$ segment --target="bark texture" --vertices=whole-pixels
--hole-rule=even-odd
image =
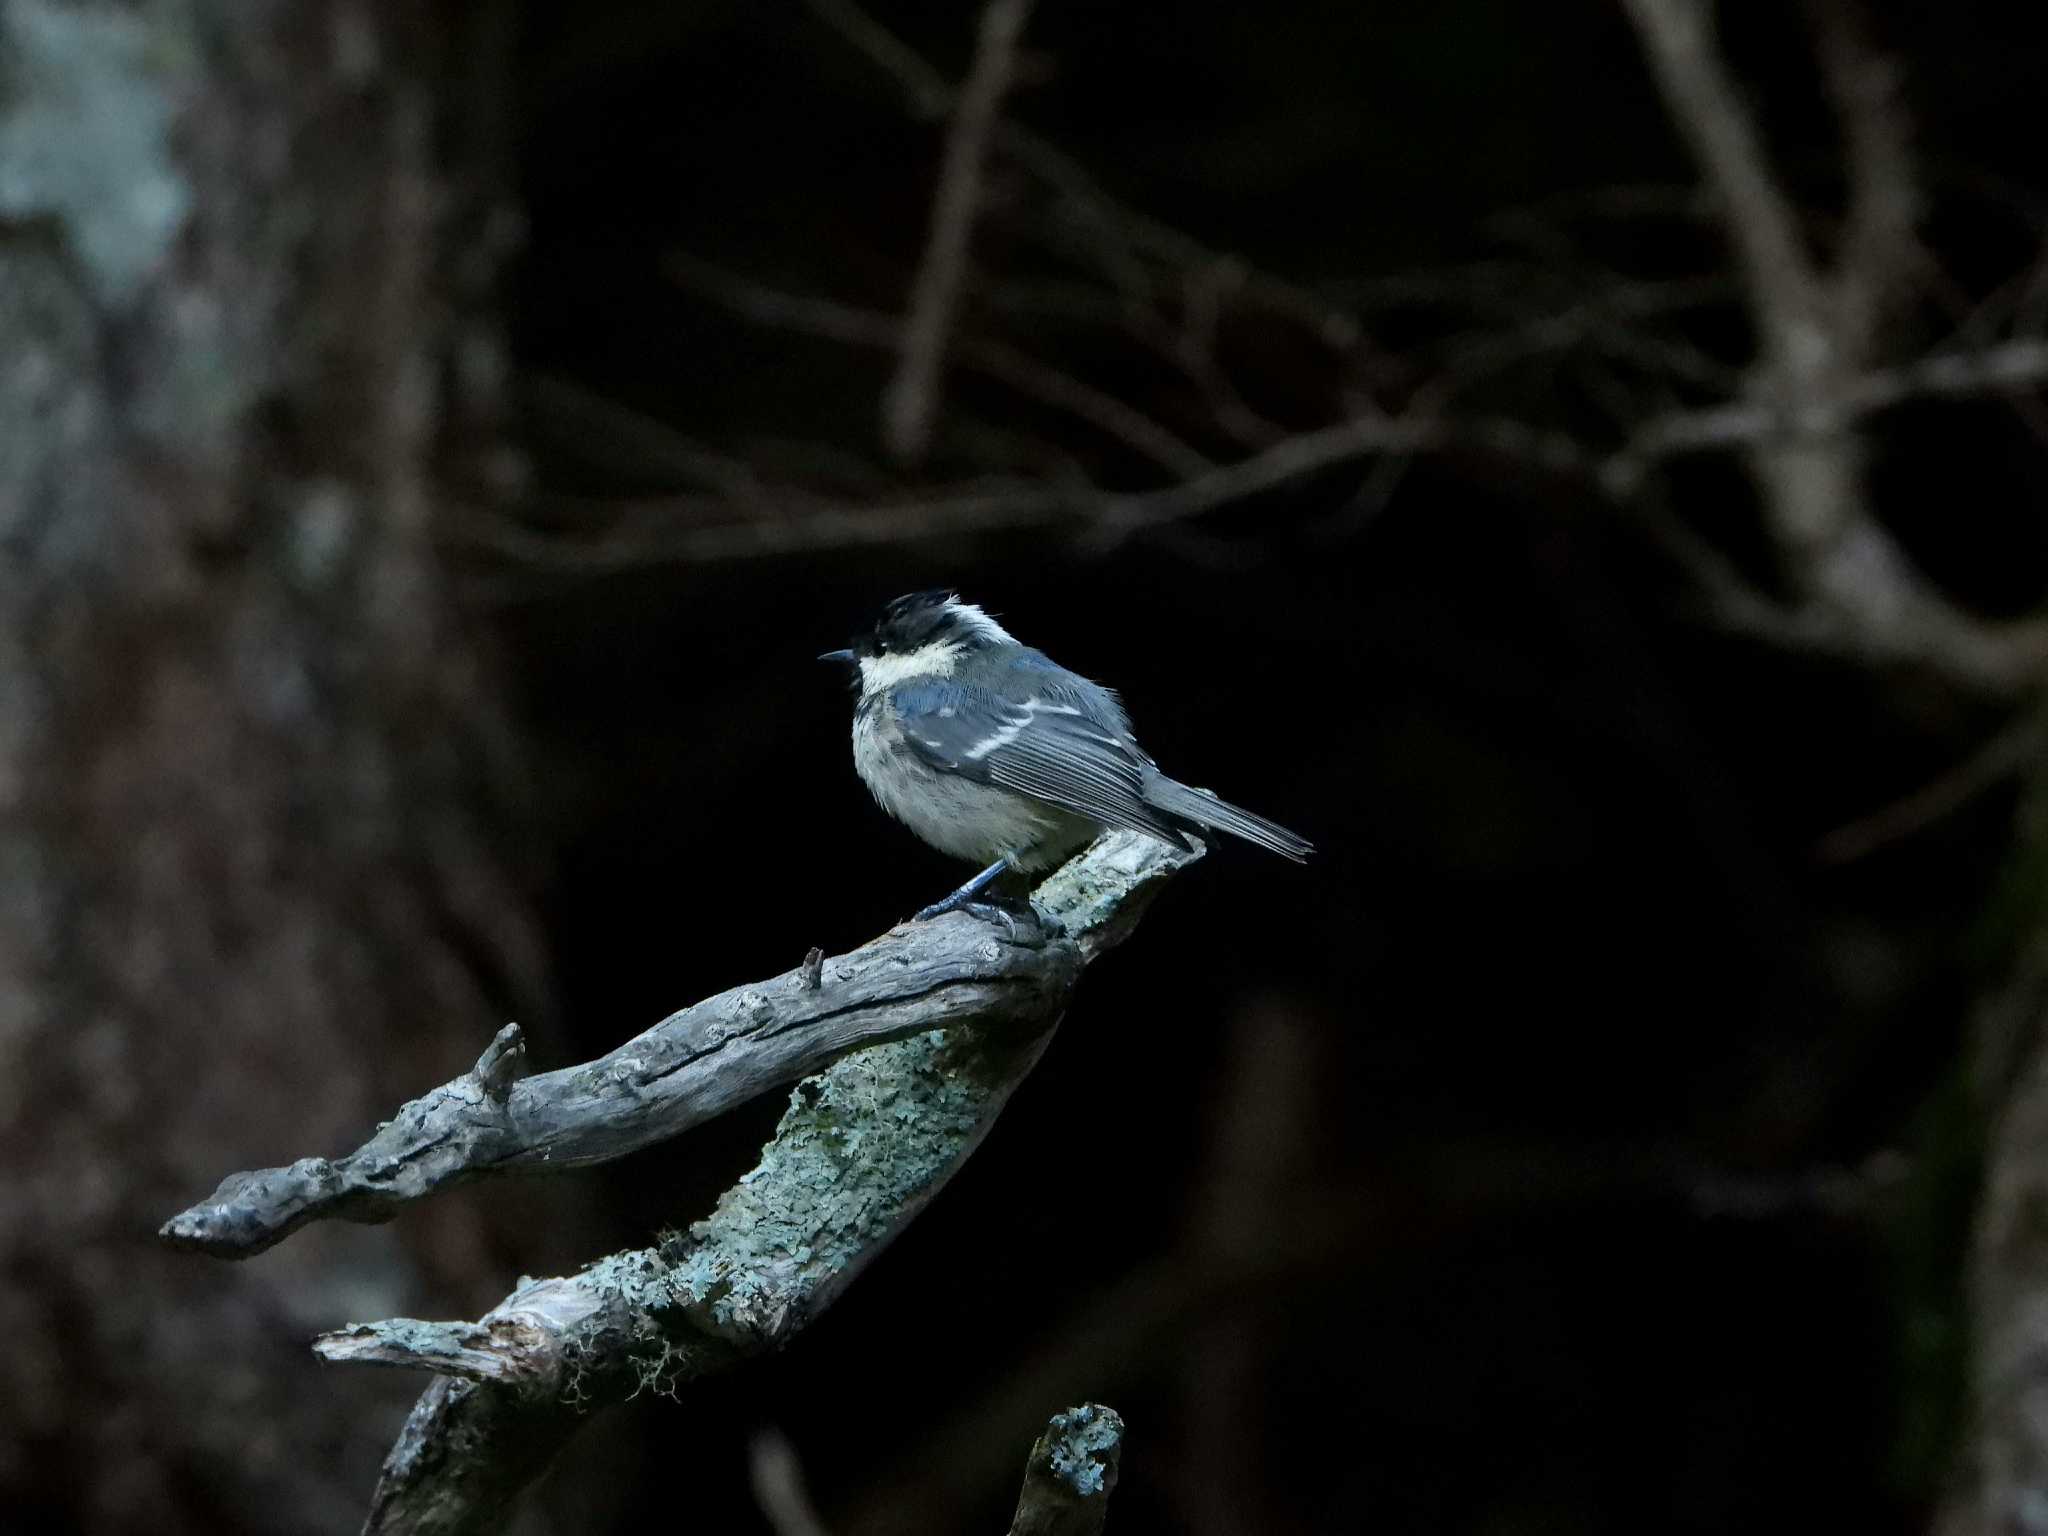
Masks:
[[[389,1393],[351,1381],[308,1392],[302,1341],[317,1319],[420,1297],[426,1275],[464,1273],[477,1230],[457,1217],[407,1255],[330,1233],[226,1276],[159,1249],[149,1237],[166,1204],[265,1149],[335,1141],[398,1083],[468,1060],[534,975],[533,945],[478,820],[491,754],[474,653],[456,628],[428,538],[437,447],[454,430],[443,381],[454,328],[436,252],[448,223],[436,150],[439,34],[411,8],[339,1],[203,0],[90,7],[18,0],[0,10],[0,1157],[0,1328],[0,1483],[14,1512],[89,1510],[95,1531],[353,1529],[361,1487],[401,1416]]]

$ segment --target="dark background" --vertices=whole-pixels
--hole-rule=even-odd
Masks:
[[[575,1053],[595,1053],[679,1001],[859,938],[943,891],[959,874],[872,808],[847,764],[845,697],[810,661],[898,591],[949,583],[1073,667],[1120,686],[1161,763],[1301,829],[1321,850],[1306,870],[1230,846],[1170,893],[1134,946],[1102,969],[993,1138],[916,1229],[783,1361],[624,1416],[606,1453],[634,1465],[619,1528],[658,1516],[673,1496],[659,1469],[687,1455],[704,1518],[744,1521],[743,1444],[764,1421],[789,1432],[836,1529],[999,1529],[1019,1454],[1048,1410],[1087,1396],[1115,1403],[1132,1425],[1118,1530],[1478,1531],[1916,1528],[1926,1520],[1958,1414],[1952,1329],[1961,1230],[1917,1228],[1897,1184],[1958,1050],[1973,985],[1966,954],[2002,850],[2005,794],[1844,869],[1821,867],[1817,839],[1934,774],[1988,717],[1945,699],[1903,724],[1888,688],[1704,629],[1641,540],[1575,489],[1486,463],[1420,464],[1376,520],[1331,536],[1360,476],[1339,474],[1217,518],[1222,555],[1141,541],[1103,557],[1047,531],[515,585],[499,615],[557,838],[543,905]],[[917,257],[939,140],[798,9],[536,6],[526,23],[521,182],[532,224],[510,307],[522,363],[726,448],[808,438],[873,458],[874,406],[894,359],[744,325],[678,287],[664,265],[678,250],[787,288],[891,310]],[[1691,180],[1624,23],[1610,7],[1477,4],[1404,15],[1371,6],[1038,8],[1027,41],[1048,68],[1010,107],[1133,203],[1260,267],[1338,290],[1494,254],[1501,214],[1608,187]],[[1996,411],[1931,422],[1886,457],[1886,491],[1924,558],[1995,608],[2033,599],[2044,554],[2039,451]],[[2047,37],[1996,31],[1966,8],[1888,7],[1881,34],[1905,65],[1934,177],[2041,191],[2027,133]],[[771,1122],[772,1107],[596,1180],[617,1244],[707,1205]],[[1826,188],[1831,128],[1801,52],[1744,8],[1726,22],[1794,175]],[[563,492],[644,492],[581,431],[551,421],[544,393],[529,405],[539,481]],[[1236,337],[1250,390],[1304,416],[1332,386],[1288,334]],[[952,7],[877,12],[956,74],[972,33]],[[2002,264],[1995,210],[1957,195],[1957,263]],[[1721,258],[1703,229],[1650,262],[1709,267]],[[1131,371],[1132,395],[1172,412],[1171,382]],[[969,380],[967,410],[1020,409]]]
[[[2032,703],[1718,626],[1652,526],[1566,470],[1486,447],[1338,465],[1155,531],[1103,538],[1090,509],[1169,478],[1113,434],[956,363],[925,464],[891,464],[876,427],[895,354],[742,312],[745,283],[897,317],[914,282],[945,133],[808,5],[477,3],[420,9],[433,41],[380,67],[425,70],[445,203],[436,286],[485,319],[441,360],[444,398],[491,395],[487,422],[442,409],[427,521],[430,575],[458,634],[479,664],[393,735],[398,760],[438,756],[474,705],[490,718],[488,831],[487,911],[413,910],[317,865],[346,898],[324,928],[432,930],[475,989],[324,1034],[368,1062],[369,1087],[292,1076],[315,1036],[286,1008],[230,1037],[202,1009],[143,1037],[174,1056],[92,1156],[121,1175],[150,1157],[91,1290],[22,1261],[56,1407],[0,1421],[0,1487],[52,1530],[348,1530],[416,1380],[323,1375],[302,1341],[363,1312],[475,1317],[524,1274],[560,1273],[703,1215],[771,1132],[781,1095],[621,1164],[538,1186],[458,1190],[373,1230],[310,1234],[226,1277],[183,1255],[131,1287],[202,1363],[240,1309],[262,1312],[226,1408],[146,1351],[87,1320],[162,1218],[230,1169],[340,1151],[519,1017],[543,1069],[593,1057],[698,997],[861,943],[966,876],[877,811],[851,770],[844,679],[814,663],[899,592],[949,585],[1067,665],[1120,689],[1159,763],[1313,839],[1305,868],[1233,844],[1173,883],[1129,946],[1104,962],[984,1145],[904,1237],[782,1356],[602,1415],[517,1517],[525,1533],[765,1529],[746,1471],[757,1433],[787,1434],[830,1531],[1002,1531],[1028,1446],[1050,1412],[1095,1399],[1130,1426],[1112,1531],[1449,1535],[1927,1529],[1972,1476],[1971,1242],[1987,1127],[1978,1039],[2038,918],[2038,795],[2027,755],[1845,860],[1827,837],[1955,770]],[[1713,212],[1617,4],[1040,4],[1006,113],[1205,258],[1136,257],[1158,314],[1181,319],[1218,283],[1214,360],[1247,411],[1284,436],[1461,380],[1452,403],[1612,448],[1616,388],[1647,414],[1724,397],[1696,380],[1667,399],[1565,346],[1474,364],[1518,328],[1622,289],[1693,284],[1706,299],[1653,319],[1739,383],[1756,349]],[[1919,267],[1880,350],[1917,357],[2038,276],[2048,205],[2038,152],[2048,19],[1983,4],[1870,4],[1869,32],[1900,69],[1924,191]],[[1961,609],[1990,621],[2032,611],[2048,578],[2048,460],[2036,391],[1905,404],[1859,426],[1875,508],[1901,545]],[[1116,278],[1039,182],[997,161],[958,330],[1090,381],[1219,463],[1248,456],[1200,388],[1118,320]],[[1777,166],[1826,243],[1841,196],[1841,147],[1799,8],[1721,4],[1722,41]],[[1771,556],[1741,457],[1710,453],[1670,469],[1661,508],[1769,587]],[[1059,515],[891,533],[891,507],[993,483],[1088,487]],[[713,555],[692,537],[825,505],[871,509],[873,537],[787,540],[775,553]],[[972,9],[883,3],[871,12],[952,81],[973,52]],[[254,1453],[261,1384],[301,1405],[352,1404],[330,1442],[279,1420]],[[424,813],[395,819],[393,862],[444,860]],[[190,1101],[216,1139],[168,1151],[154,1115]],[[315,461],[320,414],[262,419]],[[308,228],[355,219],[307,179]],[[108,1481],[107,1441],[159,1471]]]

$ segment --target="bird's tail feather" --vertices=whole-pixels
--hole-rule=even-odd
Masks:
[[[1168,814],[1209,829],[1225,832],[1298,862],[1303,862],[1314,847],[1306,840],[1271,821],[1229,803],[1204,790],[1194,788],[1162,776],[1155,777],[1142,791],[1146,801]]]

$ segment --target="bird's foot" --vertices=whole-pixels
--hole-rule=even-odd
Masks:
[[[1020,907],[1000,902],[976,899],[957,891],[951,895],[920,910],[911,921],[927,921],[956,911],[1002,928],[1013,943],[1044,939],[1044,931],[1038,915],[1028,904]]]

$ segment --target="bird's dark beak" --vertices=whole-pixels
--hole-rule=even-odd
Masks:
[[[840,649],[820,654],[817,659],[822,662],[828,662],[851,665],[857,661],[856,653],[851,649]]]

